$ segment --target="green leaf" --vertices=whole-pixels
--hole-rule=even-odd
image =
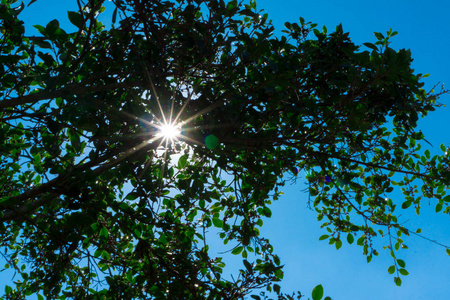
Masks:
[[[80,13],[73,11],[68,11],[68,16],[69,20],[72,24],[78,28],[82,28],[84,26],[84,22],[82,17]]]
[[[222,228],[224,224],[222,220],[218,218],[214,218],[213,217],[212,222],[215,227]]]
[[[245,268],[246,266],[247,271],[251,273],[253,270],[253,268],[251,264],[245,259],[243,261]]]
[[[126,275],[127,280],[131,283],[133,280],[133,273],[132,272],[128,272]]]
[[[398,270],[400,271],[399,272],[400,274],[405,276],[409,274],[409,273],[406,269],[402,268]]]
[[[127,200],[131,200],[132,201],[138,198],[138,197],[137,193],[133,192],[130,192],[126,197],[125,199]]]
[[[323,235],[319,237],[319,240],[324,240],[328,238],[330,236],[328,235]]]
[[[347,236],[347,241],[350,245],[351,244],[354,242],[354,238],[352,234],[350,233],[348,233]]]
[[[339,238],[337,241],[336,239],[335,246],[338,251],[342,246],[343,243],[342,242]]]
[[[100,238],[104,238],[106,239],[108,237],[109,233],[106,227],[102,227],[102,229],[100,231],[99,236]]]
[[[178,160],[177,167],[178,165],[178,169],[182,169],[186,167],[187,166],[187,162],[188,158],[187,155],[182,155]]]
[[[104,249],[101,253],[101,255],[102,259],[107,260],[109,260],[111,257],[109,253],[105,250]]]
[[[394,281],[397,286],[401,286],[402,282],[401,278],[400,277],[396,277],[395,276]]]
[[[43,36],[47,36],[47,34],[45,29],[46,28],[40,25],[33,25],[33,27],[37,29],[41,35],[42,34]]]
[[[313,288],[312,293],[312,299],[315,300],[321,300],[324,294],[323,286],[320,284]]]
[[[373,50],[378,51],[378,49],[374,44],[370,43],[363,43],[363,45]]]
[[[234,248],[231,253],[234,255],[237,255],[241,253],[243,249],[243,248],[242,246],[238,246]]]
[[[320,38],[322,35],[322,34],[319,30],[315,29],[313,29],[313,32],[316,37]]]
[[[429,150],[427,148],[424,153],[427,159],[430,159],[431,158],[431,154]]]
[[[363,237],[365,236],[360,236],[362,237],[358,238],[357,243],[357,245],[361,246],[364,245],[365,238]]]
[[[9,294],[12,293],[12,288],[10,286],[6,285],[5,288],[5,294]]]
[[[437,213],[441,211],[443,207],[443,204],[439,203],[438,203],[435,208],[435,212]]]
[[[393,265],[388,268],[388,272],[389,274],[393,274],[395,271],[395,266]]]
[[[159,243],[160,243],[164,245],[168,243],[168,241],[166,235],[163,233],[161,233],[159,239],[158,238]]]
[[[378,32],[374,32],[374,34],[378,40],[383,40],[384,39],[384,35]]]
[[[447,255],[449,255],[450,257],[450,249],[448,247],[446,250]]]
[[[33,158],[34,158],[33,162],[36,166],[36,164],[40,164],[41,163],[41,159],[42,159],[40,154],[38,153],[34,155]]]
[[[57,19],[53,19],[55,20],[50,21],[46,26],[45,30],[48,36],[52,39],[56,38],[55,37],[55,34],[56,32],[59,28],[59,21]]]
[[[199,207],[202,209],[204,209],[206,204],[204,199],[200,199],[199,202]]]
[[[270,218],[272,215],[272,213],[270,209],[271,208],[265,207],[263,209],[263,214],[265,217]]]
[[[101,256],[102,252],[102,250],[100,249],[96,249],[94,253],[94,257],[100,258],[99,257]]]
[[[402,268],[404,268],[406,264],[405,263],[403,260],[399,259],[397,259],[397,261],[398,265]]]
[[[401,206],[402,209],[406,209],[411,206],[412,202],[413,201],[408,200],[404,202],[403,202]]]
[[[116,21],[117,14],[118,8],[117,6],[116,6],[113,12],[112,17],[112,23],[113,25]]]
[[[52,47],[52,46],[48,41],[42,40],[34,40],[33,43],[34,44],[40,47],[41,48],[47,49],[51,49]]]

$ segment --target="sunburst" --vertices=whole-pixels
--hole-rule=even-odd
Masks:
[[[156,126],[158,131],[154,137],[162,139],[162,144],[163,142],[166,146],[171,145],[178,141],[181,136],[181,123],[179,123],[168,121]]]
[[[116,161],[120,161],[138,151],[144,148],[149,144],[155,144],[155,149],[158,149],[157,157],[161,156],[165,161],[168,153],[172,153],[180,148],[174,146],[184,143],[201,145],[205,146],[209,149],[214,149],[219,145],[219,141],[215,136],[211,135],[215,138],[214,143],[208,143],[208,136],[204,140],[200,140],[190,137],[189,132],[211,128],[208,126],[197,126],[193,127],[191,123],[197,118],[223,105],[222,101],[216,101],[192,115],[185,115],[185,109],[191,101],[194,96],[193,91],[185,91],[186,96],[184,103],[177,109],[175,103],[175,91],[184,85],[171,86],[174,90],[171,99],[160,99],[159,95],[148,70],[143,63],[151,89],[152,95],[147,98],[143,97],[143,101],[155,101],[158,108],[156,111],[146,110],[152,117],[151,119],[145,119],[121,110],[117,111],[129,118],[139,121],[145,127],[155,129],[137,135],[146,139],[141,143],[124,152]],[[145,163],[144,172],[151,164],[151,160]],[[161,102],[165,102],[165,110]],[[151,94],[148,90],[145,94]],[[165,166],[163,164],[161,174]],[[186,84],[185,88],[190,86]]]
[[[156,135],[166,140],[171,141],[175,140],[179,136],[181,132],[178,126],[172,123],[166,123],[168,124],[164,124],[159,128],[159,132]]]

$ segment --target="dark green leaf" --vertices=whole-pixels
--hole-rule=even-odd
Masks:
[[[231,253],[235,255],[237,255],[241,253],[243,249],[243,248],[242,246],[238,246],[234,248]]]
[[[5,286],[5,294],[9,294],[12,293],[12,288],[10,286],[6,285]]]
[[[347,241],[350,245],[351,244],[354,242],[354,238],[352,234],[350,233],[348,233],[347,236]]]
[[[47,49],[51,49],[52,47],[52,45],[48,42],[44,40],[34,40],[33,43],[41,48]]]
[[[112,17],[112,24],[115,24],[117,16],[117,13],[118,7],[116,6],[113,12]]]
[[[82,28],[84,27],[84,23],[83,18],[80,13],[73,11],[68,11],[68,16],[69,20],[72,24],[78,28]]]
[[[399,259],[397,259],[397,261],[398,265],[402,268],[404,268],[406,264],[405,263],[403,260]]]
[[[323,235],[319,237],[319,240],[323,240],[328,238],[330,236],[328,235]]]
[[[437,213],[441,211],[443,207],[443,204],[439,203],[438,203],[435,208],[435,212]]]
[[[388,272],[389,274],[393,274],[395,271],[395,266],[393,265],[388,268]]]
[[[404,202],[403,202],[401,206],[403,208],[401,209],[406,209],[411,206],[412,202],[413,201],[406,201]]]
[[[33,27],[35,27],[39,32],[40,33],[44,36],[47,36],[47,34],[45,29],[46,28],[40,25],[33,25]]]
[[[108,228],[102,227],[101,231],[100,229],[99,237],[102,238],[107,238],[109,234],[108,230],[106,229]]]
[[[272,213],[270,209],[271,208],[265,207],[263,209],[263,214],[265,217],[270,218],[272,215]]]
[[[251,264],[246,260],[244,258],[243,262],[245,267],[249,273],[252,273],[253,272],[253,268]]]
[[[400,271],[399,272],[400,274],[405,276],[409,274],[409,273],[406,269],[402,268],[398,270]]]
[[[312,299],[315,300],[321,300],[324,294],[323,286],[320,284],[313,288],[312,293]]]
[[[45,29],[46,34],[52,39],[56,38],[55,37],[55,34],[56,32],[59,28],[59,21],[57,19],[53,19],[55,20],[50,21],[47,25]]]
[[[378,49],[374,44],[370,43],[363,43],[363,45],[373,50],[378,51]]]
[[[374,34],[378,40],[383,40],[384,38],[383,34],[382,34],[378,32],[374,32]]]
[[[336,240],[335,245],[336,249],[338,250],[342,247],[342,243],[343,244],[341,240],[339,239],[340,240]]]

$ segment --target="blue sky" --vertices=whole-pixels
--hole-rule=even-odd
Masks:
[[[283,198],[274,204],[272,219],[265,222],[262,233],[269,237],[285,265],[285,276],[283,287],[287,289],[299,289],[308,295],[313,287],[320,282],[324,286],[325,294],[335,299],[385,299],[448,299],[448,285],[450,281],[450,257],[445,253],[445,249],[422,239],[412,236],[406,239],[405,243],[409,246],[408,250],[400,251],[399,255],[406,261],[406,267],[410,274],[403,278],[402,287],[395,286],[392,276],[387,273],[387,269],[393,262],[387,251],[379,249],[380,255],[367,264],[361,248],[355,245],[345,245],[338,251],[325,241],[318,241],[318,237],[324,233],[316,219],[315,213],[307,208],[307,195],[301,192],[305,180],[299,179],[296,185],[287,186]],[[450,48],[450,37],[448,30],[450,23],[448,16],[449,4],[443,1],[295,1],[288,0],[280,1],[258,0],[258,6],[267,12],[278,30],[282,29],[285,22],[297,22],[300,16],[306,20],[319,24],[320,29],[324,24],[330,33],[340,22],[356,44],[376,41],[373,31],[384,33],[390,28],[400,33],[393,38],[391,47],[395,49],[410,48],[414,59],[413,66],[417,73],[430,74],[424,83],[427,91],[439,82],[450,84],[448,49]],[[421,216],[408,215],[408,228],[422,228],[425,236],[450,245],[450,216],[434,213],[434,205],[428,207],[425,202]],[[448,132],[450,111],[448,106],[430,114],[419,122],[419,126],[433,146],[430,150],[437,152],[441,143],[450,144],[450,136]],[[440,102],[449,104],[450,96],[444,95]]]
[[[325,241],[319,242],[318,237],[323,234],[314,212],[307,208],[308,195],[303,192],[305,179],[299,178],[296,185],[287,185],[284,190],[286,194],[273,205],[273,218],[266,220],[261,235],[270,238],[285,265],[285,279],[282,284],[284,290],[299,290],[308,295],[314,286],[320,283],[325,287],[325,294],[335,299],[385,299],[448,299],[448,284],[450,280],[450,258],[442,247],[413,236],[405,240],[410,249],[400,253],[400,257],[406,261],[406,268],[411,274],[403,278],[403,287],[397,287],[386,269],[393,263],[388,253],[379,249],[380,255],[367,264],[361,248],[355,245],[345,245],[338,251]],[[309,21],[327,26],[329,32],[333,31],[336,25],[342,23],[344,30],[350,32],[350,36],[356,44],[375,41],[374,31],[385,33],[390,28],[400,33],[391,41],[393,49],[410,48],[414,59],[413,68],[419,73],[428,73],[432,75],[425,80],[427,90],[439,82],[450,84],[450,61],[447,56],[450,45],[450,35],[446,32],[450,28],[449,5],[443,1],[296,1],[280,1],[259,0],[256,5],[268,13],[278,32],[283,29],[285,21],[296,22],[300,16]],[[410,228],[422,228],[425,236],[450,245],[450,217],[434,213],[434,206],[425,206],[420,217],[408,216]],[[24,11],[23,16],[28,24],[45,24],[54,18],[65,19],[67,10],[76,10],[76,1],[61,1],[39,0]],[[447,131],[449,121],[450,111],[448,107],[432,113],[425,119],[420,121],[420,127],[434,147],[430,150],[438,151],[440,143],[450,144],[450,136]],[[443,96],[440,102],[449,103],[450,96]]]

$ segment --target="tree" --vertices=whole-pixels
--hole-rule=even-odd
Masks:
[[[102,1],[78,1],[79,11],[68,11],[68,19],[78,30],[67,33],[55,19],[45,26],[35,25],[41,36],[26,36],[20,13],[25,7],[12,0],[1,3],[1,37],[0,164],[1,246],[9,266],[22,277],[5,289],[6,299],[38,294],[51,298],[102,299],[239,299],[262,287],[274,292],[282,299],[290,299],[277,284],[283,277],[282,265],[269,241],[258,234],[264,218],[271,217],[270,203],[279,199],[284,181],[306,172],[312,204],[328,234],[321,236],[339,249],[344,241],[360,245],[369,262],[376,253],[371,240],[385,234],[394,264],[388,270],[400,286],[406,263],[395,255],[403,243],[403,236],[412,233],[397,220],[402,209],[414,209],[419,213],[422,198],[433,199],[437,212],[449,213],[447,192],[450,182],[448,147],[442,146],[443,155],[431,157],[430,150],[421,151],[420,140],[427,142],[416,128],[418,118],[438,107],[438,94],[424,92],[421,74],[413,74],[410,51],[390,49],[389,41],[397,32],[376,33],[377,42],[356,46],[339,25],[331,34],[300,18],[299,23],[287,23],[283,36],[275,37],[268,16],[257,10],[255,1],[246,4],[235,1],[113,1],[110,28],[99,22],[97,17],[112,5]],[[210,251],[207,231],[215,229],[232,254],[242,256],[242,270],[231,279],[224,275],[225,260]],[[171,138],[161,134],[161,127],[172,125],[181,133]],[[395,188],[403,191],[403,202],[389,198]],[[320,284],[313,292],[313,299],[321,299],[324,293]]]

